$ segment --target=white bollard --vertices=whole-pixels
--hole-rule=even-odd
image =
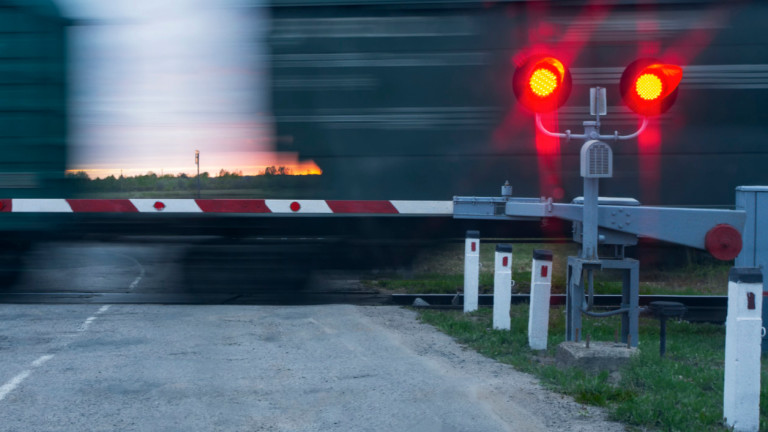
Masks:
[[[479,231],[473,231],[471,230],[466,232],[465,249],[464,286],[464,295],[463,297],[464,313],[472,312],[478,309],[479,283],[479,256],[480,246]]]
[[[550,302],[552,269],[553,253],[548,250],[533,250],[533,256],[528,331],[529,347],[534,350],[543,350],[547,348],[548,338],[548,329]]]
[[[732,268],[729,274],[728,305],[726,324],[724,401],[724,415],[727,425],[737,431],[759,431],[759,403],[760,395],[762,311],[763,277],[760,268]]]
[[[493,329],[510,330],[511,326],[510,312],[511,298],[512,274],[512,246],[508,244],[497,244],[495,253],[493,311]]]

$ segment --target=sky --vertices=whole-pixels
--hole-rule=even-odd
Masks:
[[[195,173],[194,152],[200,150],[200,171],[214,175],[222,169],[256,175],[269,165],[288,165],[295,173],[318,172],[312,162],[299,165],[295,154],[277,154],[272,151],[268,101],[268,69],[264,60],[267,53],[264,41],[267,22],[261,9],[253,7],[257,0],[56,0],[64,15],[84,23],[71,29],[70,44],[72,113],[70,170],[84,170],[92,177],[144,174],[150,171],[160,174]]]

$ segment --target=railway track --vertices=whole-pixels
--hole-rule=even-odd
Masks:
[[[455,294],[388,294],[373,290],[267,290],[259,292],[221,292],[165,293],[69,291],[65,292],[0,292],[0,303],[15,304],[119,304],[218,305],[224,304],[243,305],[318,305],[322,304],[389,305],[411,306],[418,297],[430,305],[421,307],[439,309],[462,309],[463,296]],[[642,307],[654,301],[671,301],[683,303],[688,310],[682,319],[691,322],[725,323],[727,311],[727,296],[720,296],[641,295],[639,300]],[[605,308],[614,308],[620,306],[621,295],[595,295],[595,306]],[[493,305],[493,295],[484,294],[479,296],[479,305],[489,307]],[[528,303],[530,296],[523,294],[516,294],[512,296],[512,304]],[[551,306],[565,305],[565,295],[556,294],[551,297]]]
[[[391,296],[373,291],[323,291],[272,290],[261,292],[233,292],[229,293],[213,292],[178,293],[103,292],[8,292],[0,293],[0,303],[13,304],[152,304],[177,305],[220,305],[224,304],[241,305],[309,305],[332,304],[377,305],[393,304]]]
[[[668,295],[640,295],[639,300],[640,307],[644,307],[655,301],[669,301],[682,303],[686,306],[688,312],[681,318],[690,322],[701,322],[724,323],[727,313],[727,296],[690,296]],[[461,309],[463,304],[463,296],[459,294],[393,294],[391,303],[399,305],[412,305],[418,297],[430,305],[424,307],[441,309]],[[617,308],[621,302],[621,295],[595,295],[595,306],[605,308]],[[493,295],[487,294],[480,294],[479,299],[479,306],[493,306]],[[529,303],[529,294],[512,294],[512,304]],[[565,305],[565,294],[552,294],[550,301],[550,305]]]

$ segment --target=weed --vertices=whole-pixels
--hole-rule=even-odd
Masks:
[[[556,346],[563,338],[565,323],[563,308],[553,308],[550,313],[549,349],[544,352],[530,351],[527,341],[528,305],[513,305],[511,311],[512,331],[491,330],[492,310],[484,309],[466,315],[459,311],[422,310],[419,315],[423,321],[436,327],[484,355],[514,366],[518,369],[538,376],[544,386],[571,396],[578,402],[606,407],[613,419],[641,429],[648,428],[669,431],[725,431],[722,421],[725,327],[711,324],[692,324],[684,322],[667,322],[667,356],[660,359],[658,351],[659,326],[657,321],[650,319],[640,319],[640,352],[628,365],[621,369],[619,378],[615,380],[606,372],[592,374],[573,368],[560,369],[546,360],[554,356]],[[617,317],[602,319],[584,318],[584,332],[596,340],[612,340],[621,320]],[[768,368],[762,366],[760,430],[768,430]]]
[[[727,274],[732,264],[713,260],[691,250],[682,249],[672,252],[685,256],[677,266],[653,266],[653,259],[644,264],[641,260],[640,294],[650,294],[693,295],[697,294],[722,295],[727,294]],[[456,293],[462,289],[464,261],[462,244],[448,244],[429,251],[417,258],[409,272],[409,278],[397,274],[379,275],[363,281],[367,286],[399,293]],[[551,249],[554,256],[552,279],[552,293],[565,293],[567,256],[577,254],[577,245],[555,243],[545,244],[523,243],[514,245],[513,266],[514,293],[528,293],[530,289],[532,254],[533,249]],[[482,243],[480,249],[480,293],[493,293],[493,274],[495,243]],[[597,294],[620,294],[622,289],[620,278],[610,271],[596,273],[595,288]]]

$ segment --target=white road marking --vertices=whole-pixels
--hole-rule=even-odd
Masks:
[[[11,392],[16,388],[27,378],[31,375],[33,369],[27,369],[18,374],[9,381],[0,387],[0,402]],[[104,305],[97,311],[95,315],[88,318],[84,321],[82,325],[78,328],[77,332],[83,332],[88,329],[91,323],[97,319],[97,315],[105,313],[109,309],[111,305]],[[31,363],[31,368],[39,368],[56,356],[52,354],[48,354],[40,357]]]
[[[33,362],[32,361],[32,366],[35,367],[39,367],[54,357],[54,355],[44,355],[39,358]]]
[[[145,269],[138,260],[128,255],[120,253],[116,253],[115,255],[121,256],[134,262],[139,269],[139,274],[133,281],[129,286],[129,291],[133,291],[145,275],[146,273]]]
[[[338,332],[322,324],[313,318],[309,318],[308,321],[318,326],[327,334],[334,334]]]
[[[134,290],[141,280],[144,274],[144,270],[142,266],[141,273],[129,286],[129,290]]]
[[[1,401],[22,382],[31,374],[31,370],[25,370],[13,378],[8,382],[2,386],[0,386],[0,401]]]
[[[92,317],[87,318],[83,324],[79,327],[77,331],[79,332],[83,332],[87,330],[91,323],[97,318],[96,316],[92,316]]]

